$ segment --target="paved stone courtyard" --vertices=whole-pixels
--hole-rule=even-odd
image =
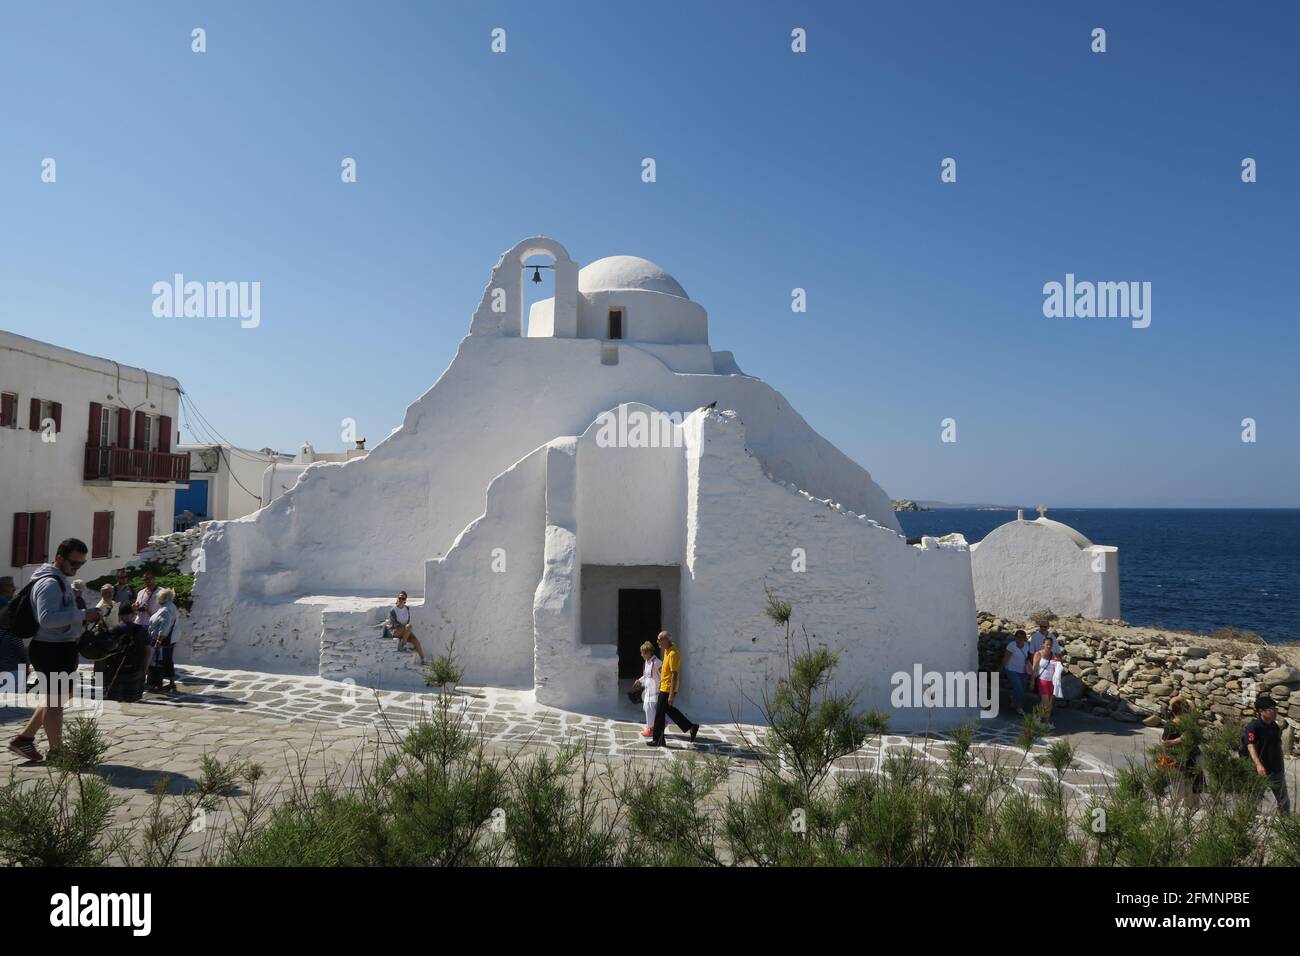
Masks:
[[[391,743],[432,710],[438,694],[378,691],[317,678],[187,666],[181,670],[178,694],[148,694],[138,703],[101,702],[95,715],[112,743],[103,770],[134,807],[147,805],[150,788],[162,777],[170,778],[169,792],[181,792],[198,772],[202,755],[256,761],[270,774],[290,779],[299,768],[310,781],[347,764],[366,743]],[[762,728],[748,725],[705,725],[693,745],[670,725],[669,748],[649,748],[641,736],[640,707],[628,704],[625,720],[575,714],[537,705],[530,692],[489,688],[464,688],[454,694],[451,704],[492,749],[509,751],[584,741],[599,758],[614,763],[631,760],[647,766],[696,754],[731,758],[739,775],[753,769],[752,741],[761,740]],[[1076,799],[1108,786],[1128,756],[1139,759],[1152,731],[1131,727],[1118,737],[1114,724],[1067,712],[1058,715],[1058,727],[1076,746],[1075,763],[1063,780]],[[1055,737],[1038,740],[1028,761],[1016,741],[1020,726],[1001,718],[977,721],[975,749],[979,760],[1020,767],[1016,786],[1032,787],[1043,770],[1037,761]],[[887,735],[837,764],[838,773],[872,771],[882,751],[896,753],[908,748],[935,764],[944,761],[947,734],[925,735]],[[10,737],[32,712],[10,700],[0,707],[0,729]],[[6,752],[4,759],[21,774],[45,772]],[[69,718],[86,710],[70,709]],[[1085,726],[1065,727],[1071,720]]]

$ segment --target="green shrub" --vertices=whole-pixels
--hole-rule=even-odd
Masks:
[[[128,582],[133,592],[137,592],[145,586],[143,576],[146,571],[153,573],[160,588],[171,588],[175,593],[175,603],[178,608],[188,610],[192,609],[192,595],[194,575],[156,562],[148,562],[142,566],[128,570]],[[102,576],[86,583],[87,594],[93,597],[104,584],[116,584],[116,573]]]
[[[830,772],[834,761],[857,751],[864,744],[869,728],[879,723],[854,712],[854,697],[835,693],[831,688],[833,674],[838,662],[838,655],[823,646],[795,656],[791,662],[789,675],[779,680],[771,699],[763,705],[767,731],[760,757],[768,771],[779,776],[787,767],[800,785],[800,796],[805,801],[810,800],[818,786]]]
[[[464,670],[456,664],[455,660],[448,655],[441,655],[430,658],[426,666],[425,675],[426,686],[441,688],[447,690],[454,690],[463,679]]]
[[[1300,814],[1276,814],[1272,821],[1272,852],[1271,865],[1291,868],[1300,867]]]
[[[111,746],[110,741],[100,730],[96,720],[82,716],[76,716],[66,723],[63,732],[63,749],[49,759],[52,767],[76,774],[93,772],[99,767],[105,754]]]
[[[429,719],[412,728],[397,748],[364,772],[348,787],[333,779],[313,787],[296,785],[286,802],[271,810],[264,824],[248,826],[235,845],[228,844],[222,862],[233,865],[289,866],[293,865],[438,866],[490,865],[501,861],[506,837],[494,831],[494,821],[503,818],[508,793],[505,773],[470,733],[460,713],[453,710],[445,697]]]
[[[690,755],[685,761],[673,761],[665,772],[648,775],[635,769],[629,769],[624,780],[617,784],[615,792],[626,812],[626,830],[623,862],[627,865],[662,866],[721,866],[725,861],[718,845],[718,821],[710,806],[711,797],[727,779],[729,769],[722,760],[705,760]]]
[[[371,861],[372,854],[366,851],[372,837],[373,808],[355,794],[347,794],[323,786],[300,799],[277,806],[270,814],[269,822],[242,846],[228,852],[222,861],[228,866],[362,866]]]
[[[1267,782],[1258,775],[1252,762],[1240,754],[1242,728],[1239,724],[1229,723],[1216,726],[1206,734],[1201,747],[1201,758],[1209,789],[1216,793],[1261,797],[1267,790]]]
[[[455,636],[454,634],[444,654],[432,656],[425,668],[425,678],[426,686],[437,687],[445,691],[454,690],[464,678],[464,669],[460,666],[455,653]]]
[[[1054,796],[1046,798],[1023,792],[1012,792],[1000,801],[983,819],[974,846],[972,862],[985,866],[1044,866],[1049,867],[1081,865],[1087,855],[1082,839],[1069,817],[1057,803]]]
[[[510,772],[510,794],[505,807],[506,830],[513,863],[523,866],[575,866],[586,867],[615,865],[619,860],[619,842],[616,830],[617,814],[604,806],[593,773],[590,753],[584,745],[563,747],[554,757],[543,752],[530,761],[513,763]]]
[[[64,772],[59,772],[21,782],[12,773],[7,784],[0,789],[0,864],[7,866],[101,866],[108,862],[118,846],[111,833],[114,813],[122,801],[113,795],[108,785],[96,775],[82,777]]]

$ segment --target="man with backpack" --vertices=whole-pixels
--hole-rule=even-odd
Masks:
[[[1256,702],[1257,717],[1243,731],[1243,742],[1248,757],[1252,760],[1259,775],[1266,777],[1276,800],[1279,812],[1290,813],[1290,805],[1285,776],[1281,729],[1277,723],[1277,705],[1271,697],[1265,695],[1258,698]]]
[[[79,661],[78,644],[83,625],[100,619],[99,611],[79,609],[69,580],[86,562],[88,548],[82,540],[70,537],[59,544],[53,561],[38,568],[29,582],[4,609],[0,624],[21,639],[32,638],[28,648],[29,672],[41,678],[37,691],[45,693],[45,703],[37,707],[24,729],[9,742],[8,749],[26,760],[39,763],[45,759],[35,745],[35,734],[44,727],[49,745],[49,755],[54,758],[62,748],[63,707],[76,675]]]

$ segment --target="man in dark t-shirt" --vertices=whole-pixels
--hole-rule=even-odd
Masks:
[[[1279,812],[1290,813],[1290,806],[1285,777],[1285,766],[1283,757],[1281,728],[1276,724],[1277,706],[1271,697],[1261,695],[1256,704],[1257,717],[1246,728],[1244,734],[1248,753],[1260,775],[1266,777],[1277,801]]]

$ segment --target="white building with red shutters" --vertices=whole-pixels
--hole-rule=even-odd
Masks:
[[[139,553],[150,535],[172,530],[176,490],[187,487],[191,456],[174,451],[180,384],[173,378],[0,330],[0,574],[12,575],[19,586],[52,555],[60,539],[77,536],[91,546],[90,559],[79,575],[88,580],[114,570]]]

